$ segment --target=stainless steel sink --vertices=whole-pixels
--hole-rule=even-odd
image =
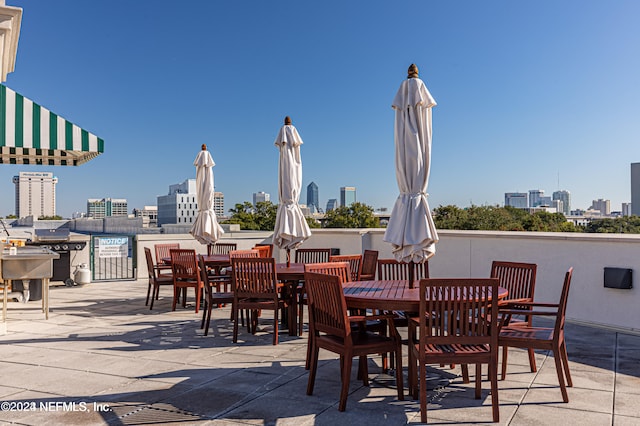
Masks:
[[[53,276],[53,259],[59,259],[59,254],[43,247],[17,247],[15,254],[11,254],[7,249],[0,252],[0,277],[4,281],[3,290],[3,322],[6,322],[6,315],[8,296],[8,284],[13,280],[23,280],[23,284],[25,289],[22,296],[25,303],[29,300],[29,280],[34,279],[41,279],[43,292],[42,305],[45,316],[48,320],[49,279]]]
[[[17,247],[17,253],[12,255],[4,251],[0,255],[0,277],[4,280],[36,279],[51,278],[53,275],[53,259],[58,259],[60,255],[48,249],[40,247]]]

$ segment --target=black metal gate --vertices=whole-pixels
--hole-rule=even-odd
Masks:
[[[92,281],[104,281],[131,280],[135,279],[137,266],[136,257],[136,246],[134,242],[134,236],[130,235],[93,235],[91,238],[91,261]]]

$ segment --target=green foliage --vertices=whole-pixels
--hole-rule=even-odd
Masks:
[[[572,232],[578,232],[582,230],[566,220],[565,216],[561,213],[536,212],[531,214],[524,210],[508,206],[504,207],[494,206],[474,206],[464,209],[451,205],[446,206],[440,206],[434,210],[434,221],[438,229],[479,230],[518,231]]]
[[[375,228],[380,227],[380,223],[379,218],[375,217],[373,213],[373,208],[363,203],[356,202],[348,206],[341,206],[335,209],[326,212],[324,226],[326,228]]]
[[[321,228],[321,223],[312,217],[307,217],[305,218],[310,229],[311,228]]]
[[[232,216],[223,223],[234,224],[239,224],[242,230],[261,230],[266,231],[273,230],[275,226],[275,222],[277,206],[269,201],[258,202],[254,209],[253,203],[246,202],[236,204],[234,208],[228,209]]]
[[[52,216],[41,216],[37,219],[40,220],[61,220],[63,219],[62,216],[56,215]]]
[[[626,217],[611,218],[595,219],[585,226],[585,232],[592,233],[633,233],[635,234],[640,233],[640,216],[624,216]]]

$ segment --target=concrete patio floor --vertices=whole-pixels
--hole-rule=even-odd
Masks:
[[[238,344],[233,344],[229,307],[214,309],[212,329],[207,337],[200,329],[200,315],[191,307],[170,311],[170,289],[163,287],[152,312],[145,305],[147,282],[137,281],[92,283],[81,287],[52,286],[50,320],[45,320],[38,301],[9,303],[6,335],[0,335],[0,401],[4,401],[0,422],[28,425],[62,424],[67,425],[139,425],[176,423],[230,425],[379,425],[417,424],[420,420],[418,403],[405,394],[405,401],[397,401],[394,378],[380,372],[378,355],[369,359],[370,388],[356,380],[354,367],[346,412],[337,411],[340,381],[338,360],[331,354],[322,351],[313,397],[306,394],[308,372],[304,369],[307,337],[291,337],[281,330],[280,345],[272,346],[271,322],[266,314],[261,320],[259,333],[252,335],[241,329]],[[529,372],[526,352],[511,348],[507,380],[499,382],[500,425],[638,425],[640,419],[640,336],[568,323],[566,331],[569,357],[574,386],[568,390],[570,403],[562,403],[552,356],[544,352],[537,352],[538,373]],[[458,369],[443,368],[440,374],[451,379],[450,385],[429,391],[429,424],[492,424],[489,383],[484,380],[481,400],[473,399],[473,386],[463,384]]]

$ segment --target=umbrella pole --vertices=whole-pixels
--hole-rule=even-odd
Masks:
[[[286,263],[288,269],[290,266],[290,250],[288,247],[286,250]]]
[[[413,260],[409,262],[409,287],[410,289],[414,288],[414,267],[415,265]]]

